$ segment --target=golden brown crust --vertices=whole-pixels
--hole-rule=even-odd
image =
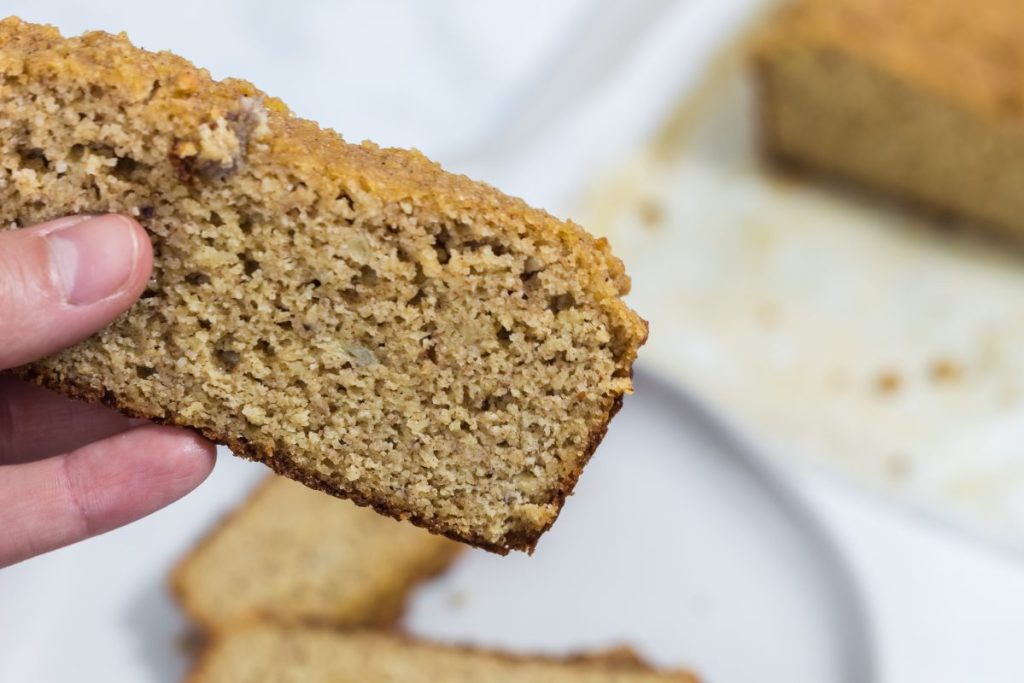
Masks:
[[[92,31],[79,37],[62,38],[56,27],[26,23],[14,16],[0,21],[0,44],[5,62],[30,63],[33,70],[70,69],[74,77],[116,88],[136,99],[152,103],[146,114],[156,121],[172,115],[182,129],[197,128],[235,109],[240,98],[255,98],[267,105],[271,147],[266,153],[266,162],[288,167],[311,188],[333,196],[342,185],[355,194],[373,194],[381,203],[415,200],[424,219],[438,221],[467,214],[496,225],[514,223],[567,244],[587,244],[582,265],[592,276],[591,284],[606,289],[613,299],[629,292],[629,280],[620,261],[612,255],[606,238],[595,238],[572,222],[564,222],[488,185],[447,171],[415,150],[379,147],[372,143],[350,144],[334,131],[294,116],[284,103],[240,79],[212,80],[208,72],[169,52],[152,53],[133,46],[125,36]],[[163,97],[164,90],[175,92],[175,97]]]
[[[579,250],[581,269],[590,274],[590,285],[608,295],[605,303],[617,310],[618,318],[629,322],[634,334],[646,339],[646,324],[618,298],[628,293],[631,286],[621,261],[613,256],[606,238],[595,238],[573,222],[561,220],[465,175],[449,173],[416,150],[380,147],[372,143],[350,144],[332,129],[321,129],[316,123],[295,117],[284,103],[240,79],[213,80],[207,71],[170,52],[152,53],[133,46],[125,34],[113,35],[103,32],[90,32],[79,37],[63,38],[55,27],[24,22],[15,16],[0,21],[0,61],[19,65],[23,75],[29,63],[34,70],[58,69],[71,70],[74,77],[121,90],[137,100],[149,102],[145,115],[158,122],[171,115],[181,129],[197,128],[235,110],[241,97],[261,100],[267,108],[271,147],[265,154],[265,162],[287,167],[309,187],[332,197],[341,185],[354,194],[373,194],[379,204],[415,200],[424,219],[441,221],[457,216],[471,216],[494,225],[517,224],[535,236],[546,236],[568,245],[582,244],[588,248]],[[642,340],[624,356],[624,368],[630,367]],[[175,94],[165,98],[164,91]]]
[[[654,673],[659,672],[679,683],[699,683],[699,679],[694,673],[679,669],[666,671],[657,669],[647,662],[634,650],[626,645],[599,650],[577,652],[564,655],[532,654],[516,653],[466,644],[449,644],[417,637],[399,631],[390,633],[384,636],[401,644],[436,646],[449,651],[474,655],[486,655],[507,663],[541,662],[591,668],[597,666],[608,669]],[[198,655],[193,661],[191,669],[186,678],[186,683],[202,683],[203,670],[214,651],[222,641],[230,637],[231,633],[221,633],[204,640]],[[364,633],[373,634],[361,629],[341,629],[318,626],[317,630],[342,634],[347,633],[357,636]],[[261,628],[261,623],[251,623],[248,628]]]

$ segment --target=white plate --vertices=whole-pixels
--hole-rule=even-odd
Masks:
[[[416,597],[406,621],[411,631],[444,640],[487,644],[527,651],[563,652],[626,642],[659,664],[692,666],[710,681],[865,682],[872,680],[873,661],[856,592],[826,540],[785,487],[699,414],[691,403],[642,374],[635,395],[629,398],[561,516],[534,556],[516,555],[503,558],[474,550]],[[41,683],[77,680],[148,681],[179,681],[189,662],[178,644],[187,627],[165,591],[165,576],[173,563],[264,473],[264,468],[224,455],[211,479],[194,495],[138,524],[8,569],[0,577],[0,680]]]

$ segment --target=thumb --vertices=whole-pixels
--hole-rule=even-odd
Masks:
[[[152,249],[145,231],[133,219],[114,214],[97,216],[73,216],[19,230],[0,233],[0,370],[24,364],[78,342],[103,327],[128,308],[143,291],[152,267]]]

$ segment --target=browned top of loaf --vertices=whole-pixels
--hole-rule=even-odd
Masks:
[[[966,103],[996,117],[1024,118],[1024,4],[1018,0],[926,0],[800,0],[783,10],[766,36],[765,48],[770,51],[800,48],[806,46],[835,49],[854,54],[887,71],[946,97]]]
[[[606,239],[596,239],[571,221],[562,221],[484,183],[447,172],[416,150],[380,147],[372,143],[350,144],[334,131],[293,115],[285,103],[264,93],[247,81],[233,78],[216,81],[205,70],[170,52],[149,52],[133,46],[125,35],[93,32],[65,39],[53,26],[33,24],[11,17],[0,21],[0,63],[5,73],[58,71],[87,83],[99,82],[117,89],[132,100],[152,102],[143,114],[157,124],[174,119],[176,130],[191,130],[235,111],[240,97],[260,98],[269,110],[268,163],[284,166],[311,189],[325,194],[337,191],[338,186],[357,187],[385,202],[414,202],[420,216],[428,220],[468,218],[493,224],[518,225],[521,232],[569,245],[583,244],[589,248],[579,250],[580,266],[591,275],[589,285],[624,317],[632,319],[635,332],[643,339],[646,335],[644,323],[622,303],[613,300],[629,291],[629,280],[620,261],[612,255]]]

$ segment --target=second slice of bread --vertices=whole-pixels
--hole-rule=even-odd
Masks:
[[[382,625],[397,620],[414,585],[448,566],[463,546],[405,523],[396,522],[281,477],[272,477],[204,539],[176,568],[172,577],[173,589],[185,611],[205,630],[218,630],[240,622],[260,618],[283,623],[311,622],[341,626]]]

